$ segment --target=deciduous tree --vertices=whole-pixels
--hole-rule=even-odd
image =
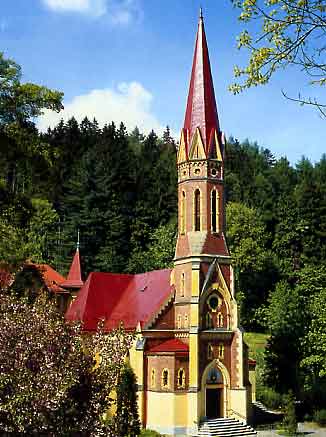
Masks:
[[[324,87],[326,83],[325,47],[324,40],[326,29],[326,5],[324,0],[232,0],[233,4],[240,8],[239,20],[246,25],[252,24],[251,30],[246,29],[238,36],[238,47],[249,50],[249,61],[246,67],[234,67],[235,78],[245,78],[242,82],[233,84],[229,87],[235,94],[249,87],[266,84],[275,72],[290,66],[294,66],[305,73],[309,84],[316,87]],[[290,96],[290,98],[303,104],[315,106],[323,116],[326,116],[326,102],[319,100],[318,96],[302,96],[299,92],[298,96]]]

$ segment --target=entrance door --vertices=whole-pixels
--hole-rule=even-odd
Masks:
[[[207,388],[206,391],[206,416],[208,419],[217,418],[221,417],[221,409],[222,393],[222,389],[218,388]]]

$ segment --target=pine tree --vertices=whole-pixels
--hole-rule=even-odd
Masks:
[[[126,364],[120,375],[117,386],[117,399],[116,422],[117,437],[137,437],[140,433],[140,422],[138,413],[137,394],[137,390],[136,377],[132,369],[129,364]]]

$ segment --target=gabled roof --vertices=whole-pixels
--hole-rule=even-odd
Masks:
[[[197,35],[188,97],[184,124],[184,128],[186,140],[188,146],[188,150],[197,128],[199,128],[204,145],[207,153],[209,148],[211,139],[214,131],[218,134],[220,133],[218,116],[211,70],[208,50],[202,14],[200,16]]]
[[[34,264],[36,268],[40,271],[43,277],[46,286],[49,290],[54,292],[56,293],[65,291],[60,286],[60,285],[65,279],[64,277],[50,266],[46,264]]]
[[[99,320],[105,319],[104,330],[110,330],[116,328],[122,322],[126,329],[136,329],[139,322],[143,327],[160,308],[174,289],[170,284],[170,278],[171,270],[167,269],[134,275],[92,272],[75,299],[70,306],[66,314],[67,321],[83,321],[85,331],[92,331],[96,330]]]
[[[79,249],[77,248],[66,280],[63,281],[60,285],[64,288],[76,288],[78,289],[82,287],[84,283],[83,282],[81,278],[81,269],[80,262]]]
[[[183,353],[188,353],[189,351],[189,346],[181,341],[181,340],[175,338],[163,342],[155,346],[154,346],[147,351],[149,353],[162,353],[166,352]]]

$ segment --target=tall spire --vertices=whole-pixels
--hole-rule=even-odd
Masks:
[[[76,251],[72,262],[70,268],[67,278],[62,284],[59,284],[64,288],[80,289],[83,285],[83,282],[81,276],[81,267],[80,263],[79,246],[79,241],[80,235],[78,229],[77,246]]]
[[[213,84],[208,49],[205,32],[202,8],[200,8],[200,14],[192,70],[186,111],[184,125],[184,133],[188,151],[198,127],[207,154],[212,140],[216,132],[218,139],[220,135],[219,124]]]

